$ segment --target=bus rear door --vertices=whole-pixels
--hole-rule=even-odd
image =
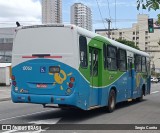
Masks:
[[[128,94],[127,92],[127,98],[132,98],[133,94],[133,73],[132,69],[133,63],[132,62],[133,58],[129,57],[128,60],[128,76],[129,74],[128,79],[128,92],[127,90]]]

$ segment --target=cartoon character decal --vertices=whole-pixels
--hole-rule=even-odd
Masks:
[[[136,88],[138,89],[140,85],[141,76],[142,75],[138,74],[136,76]]]
[[[64,84],[62,83],[66,80],[67,76],[66,73],[62,70],[60,70],[60,73],[56,73],[54,74],[54,78],[55,82],[59,84]],[[61,76],[62,76],[62,77],[61,78]]]
[[[59,70],[61,71],[58,73],[49,73],[49,75],[53,75],[54,81],[56,82],[53,82],[53,86],[57,84],[61,85],[60,88],[62,91],[63,89],[63,88],[62,84],[66,81],[67,77],[72,75],[72,73],[66,74],[67,73],[63,70]],[[68,85],[70,83],[67,82],[66,84]]]

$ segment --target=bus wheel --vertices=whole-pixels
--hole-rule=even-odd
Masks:
[[[110,113],[114,111],[116,102],[116,94],[114,90],[112,89],[109,94],[108,105],[108,112]]]
[[[139,103],[140,102],[143,100],[143,90],[141,90],[141,96],[136,99]]]

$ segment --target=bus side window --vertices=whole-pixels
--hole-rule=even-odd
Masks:
[[[141,56],[139,55],[135,55],[135,68],[136,72],[141,72]]]
[[[118,67],[120,71],[126,71],[127,69],[126,56],[126,52],[127,51],[120,49],[118,51]]]
[[[142,57],[142,72],[144,72],[145,74],[146,70],[146,57]]]
[[[107,66],[107,48],[106,44],[103,44],[103,54],[104,58],[103,56],[104,60],[104,67],[106,70]]]
[[[109,46],[108,44],[107,49],[107,66],[108,70],[117,70],[117,48],[113,46]]]
[[[88,66],[87,53],[87,41],[86,37],[82,36],[79,37],[79,41],[80,55],[80,65],[82,68],[86,68]]]

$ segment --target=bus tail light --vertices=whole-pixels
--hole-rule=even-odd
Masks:
[[[71,77],[70,80],[70,82],[73,82],[71,83],[75,82],[75,78],[73,77]]]
[[[11,77],[12,80],[15,80],[15,76],[13,74]]]
[[[72,88],[73,87],[73,83],[70,82],[68,86],[70,87],[68,88]]]

